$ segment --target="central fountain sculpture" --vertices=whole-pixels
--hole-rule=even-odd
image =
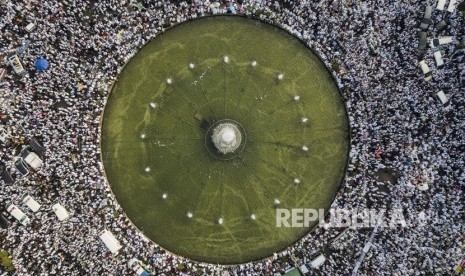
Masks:
[[[246,144],[246,134],[245,130],[242,125],[238,122],[230,119],[224,119],[215,122],[211,124],[206,133],[205,138],[205,144],[208,151],[211,155],[218,159],[225,160],[229,160],[239,155],[244,148]]]
[[[212,139],[213,143],[217,149],[220,153],[225,154],[232,153],[238,149],[241,143],[242,137],[241,133],[239,129],[235,124],[231,123],[222,123],[217,126],[213,129]]]

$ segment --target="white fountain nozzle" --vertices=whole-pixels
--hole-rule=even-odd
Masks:
[[[222,132],[221,137],[221,139],[223,143],[231,144],[236,138],[236,136],[234,130],[230,129],[226,129]]]
[[[216,148],[220,153],[225,154],[231,153],[238,149],[241,143],[242,137],[241,133],[236,124],[230,123],[223,123],[225,124],[220,124],[213,130],[212,139],[213,143]]]

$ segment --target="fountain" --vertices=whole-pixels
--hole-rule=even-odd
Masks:
[[[101,153],[106,175],[117,200],[130,220],[152,240],[168,251],[202,262],[225,264],[237,264],[265,258],[300,239],[307,229],[276,228],[276,208],[329,208],[343,176],[346,162],[348,132],[343,104],[337,96],[338,90],[324,64],[303,44],[282,30],[257,21],[241,18],[220,16],[194,20],[174,27],[142,48],[123,69],[107,100],[102,124]],[[308,229],[316,226],[316,221]]]

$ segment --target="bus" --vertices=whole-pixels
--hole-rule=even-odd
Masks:
[[[326,261],[326,257],[322,254],[320,254],[320,255],[313,259],[310,264],[312,268],[313,268],[317,269],[318,268]]]
[[[450,0],[447,10],[448,12],[453,13],[455,10],[457,6],[457,2],[459,1],[456,0]]]
[[[104,229],[100,231],[99,236],[102,241],[105,245],[110,251],[113,254],[117,255],[122,246],[112,233],[108,230],[106,229]]]
[[[443,105],[446,105],[449,101],[448,97],[446,95],[443,91],[444,90],[440,90],[440,91],[436,93],[438,94],[436,94],[439,99]]]
[[[446,1],[447,0],[439,0],[436,8],[438,10],[443,11],[445,7]]]
[[[437,68],[442,68],[444,64],[444,63],[441,52],[438,50],[437,52],[436,50],[433,54],[436,64]]]
[[[24,204],[33,212],[35,213],[36,212],[40,209],[41,205],[31,196],[29,195],[27,195],[23,198],[22,203]]]
[[[58,217],[59,221],[63,221],[69,218],[70,216],[66,209],[61,205],[62,204],[57,203],[52,206],[52,209],[56,215]]]
[[[24,160],[26,164],[27,164],[32,168],[36,170],[42,166],[43,162],[37,154],[33,152],[30,152],[26,151],[27,155],[25,155],[23,160]]]
[[[451,36],[442,36],[437,38],[431,39],[430,43],[430,47],[433,48],[435,48],[441,45],[443,45],[448,44],[453,42],[453,37]]]
[[[143,263],[139,260],[135,258],[133,258],[128,262],[129,268],[130,268],[135,272],[137,276],[150,276],[151,274],[150,272]]]
[[[21,76],[26,74],[26,71],[23,66],[18,56],[16,55],[12,55],[14,56],[10,56],[8,60],[11,66],[13,67],[14,71],[17,75],[21,75]]]
[[[426,30],[430,24],[431,20],[432,10],[432,6],[426,6],[425,10],[424,15],[421,21],[420,28]]]
[[[424,80],[426,81],[430,81],[432,79],[432,75],[430,70],[429,67],[424,60],[423,60],[419,62],[419,65],[424,75]]]
[[[28,224],[30,221],[29,217],[21,210],[16,206],[17,205],[12,204],[7,207],[7,211],[24,226]]]

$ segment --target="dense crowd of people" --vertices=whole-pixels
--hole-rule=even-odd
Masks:
[[[19,149],[3,146],[0,150],[1,161],[8,165],[16,180],[14,185],[0,185],[0,206],[19,201],[23,194],[32,194],[45,207],[31,217],[32,223],[27,228],[16,222],[7,229],[0,229],[0,249],[8,250],[17,269],[17,275],[132,275],[127,260],[136,257],[149,265],[155,274],[196,274],[229,273],[233,275],[272,275],[307,263],[319,252],[324,252],[327,260],[319,269],[323,275],[350,275],[373,228],[356,230],[347,246],[330,247],[331,241],[344,229],[318,227],[291,247],[263,261],[228,267],[194,262],[167,252],[146,238],[133,227],[112,195],[104,176],[100,156],[100,119],[110,87],[127,61],[147,42],[172,25],[189,19],[217,13],[238,13],[278,25],[300,38],[319,54],[337,80],[349,115],[352,140],[347,176],[333,204],[332,208],[401,208],[407,220],[413,222],[420,212],[426,212],[430,218],[426,224],[412,223],[407,227],[381,227],[372,238],[370,250],[360,264],[359,275],[391,274],[396,275],[450,275],[461,259],[465,258],[465,223],[464,218],[465,166],[464,51],[464,18],[460,13],[434,10],[427,38],[449,35],[455,42],[441,46],[446,65],[442,68],[435,68],[432,50],[419,54],[417,50],[419,25],[426,5],[423,1],[390,0],[372,1],[290,1],[254,0],[215,2],[206,1],[90,0],[20,0],[0,2],[0,54],[15,53],[26,39],[32,42],[20,57],[25,67],[31,68],[37,56],[47,58],[51,64],[50,69],[41,73],[31,70],[21,78],[10,71],[0,83],[2,126],[14,145],[36,136],[47,149],[42,169],[21,178],[12,163]],[[112,256],[97,238],[100,228],[110,229],[125,246],[118,256]],[[49,207],[56,202],[63,204],[73,215],[67,222],[59,223]],[[426,83],[418,64],[423,58],[432,68],[433,80]],[[451,108],[446,109],[434,95],[441,89],[449,96]],[[450,24],[444,31],[437,30],[434,23],[444,19]],[[32,21],[38,28],[29,34],[23,28]]]

